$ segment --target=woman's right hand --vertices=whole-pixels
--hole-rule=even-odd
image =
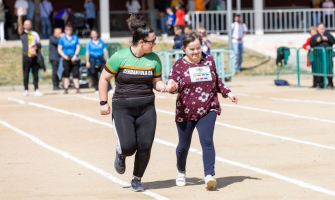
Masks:
[[[91,66],[89,61],[88,63],[87,61],[86,66],[89,70]]]
[[[109,104],[108,103],[100,107],[100,114],[103,115],[109,115],[111,113]]]
[[[66,61],[69,61],[70,59],[70,57],[66,55],[63,57]]]

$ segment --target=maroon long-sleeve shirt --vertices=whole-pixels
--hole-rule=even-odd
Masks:
[[[200,63],[195,64],[187,61],[183,57],[176,61],[170,72],[169,79],[172,79],[179,84],[178,92],[178,96],[176,102],[176,122],[183,122],[193,120],[197,121],[198,120],[209,112],[213,111],[220,115],[221,109],[217,93],[221,93],[224,98],[227,98],[227,94],[232,91],[220,80],[216,71],[216,66],[214,61],[212,57],[203,53]]]

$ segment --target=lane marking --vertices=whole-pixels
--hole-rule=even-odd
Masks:
[[[123,186],[129,186],[129,183],[123,181],[115,177],[111,174],[100,169],[96,167],[91,164],[81,160],[67,152],[58,149],[52,146],[45,143],[36,137],[25,132],[11,125],[4,121],[0,120],[0,124],[14,131],[27,138],[28,138],[35,143],[47,149],[64,157],[65,158],[70,160],[80,165],[97,173],[109,179],[113,182]],[[167,198],[147,190],[148,191],[142,192],[145,194],[156,199],[161,200],[167,200]]]
[[[274,100],[283,101],[295,102],[310,103],[320,104],[329,105],[335,105],[335,103],[333,102],[316,101],[312,100],[305,100],[293,99],[277,98],[271,97],[270,99]]]
[[[302,144],[309,145],[317,147],[322,148],[333,150],[335,150],[335,147],[325,145],[317,143],[301,140],[283,136],[281,136],[252,129],[245,128],[228,124],[226,123],[216,122],[217,125],[223,126],[229,128],[235,129],[252,133],[264,136],[280,139],[282,140],[294,142]],[[175,116],[175,113],[173,112],[163,110],[159,109],[156,109],[156,111],[162,113],[171,115]],[[99,101],[98,99],[91,98],[88,100],[94,100],[94,101],[98,100]]]
[[[240,167],[246,169],[253,171],[270,176],[278,179],[283,180],[288,182],[299,186],[305,188],[320,192],[326,194],[330,195],[335,196],[335,191],[332,191],[321,187],[306,183],[302,181],[284,176],[273,172],[250,166],[240,163],[233,161],[217,156],[216,155],[216,160],[225,163]],[[176,147],[177,145],[173,143],[159,139],[160,138],[155,138],[155,142],[169,146]],[[202,155],[202,152],[194,148],[191,148],[190,151],[198,154]],[[171,113],[173,112],[169,112],[165,111],[167,113]],[[34,105],[35,103],[33,104],[28,104],[30,105]],[[44,107],[39,107],[42,108]]]
[[[324,122],[331,123],[335,123],[335,121],[326,119],[319,118],[313,117],[304,116],[290,113],[283,112],[279,111],[271,110],[264,109],[251,107],[245,106],[235,105],[225,104],[221,103],[220,105],[226,107],[231,107],[244,109],[258,111],[270,113],[279,115],[283,115],[297,118],[304,119],[319,121]]]

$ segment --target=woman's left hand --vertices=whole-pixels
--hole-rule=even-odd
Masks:
[[[230,92],[229,94],[228,92],[228,96],[232,101],[233,103],[237,104],[238,103],[238,99],[237,95],[234,94]]]
[[[178,83],[177,83],[173,80],[171,78],[168,82],[166,89],[167,92],[175,92],[176,91],[178,87]]]
[[[76,61],[77,57],[75,54],[71,59],[72,62],[74,63]]]

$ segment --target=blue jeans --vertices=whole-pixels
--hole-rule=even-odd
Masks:
[[[241,66],[243,58],[243,53],[244,49],[243,47],[243,43],[233,43],[233,48],[235,53],[236,59],[236,66],[238,70],[241,70]]]
[[[160,17],[161,28],[162,34],[165,34],[166,32],[167,27],[166,23],[168,19],[168,15],[164,15],[164,17]]]
[[[49,18],[41,18],[42,26],[42,33],[44,38],[47,39],[51,36],[52,26]]]
[[[177,122],[177,126],[179,138],[179,142],[176,150],[177,160],[177,169],[182,172],[186,170],[186,161],[192,138],[192,135],[195,128],[196,127],[198,131],[203,154],[203,160],[204,170],[205,176],[210,175],[214,176],[215,174],[214,168],[215,162],[215,150],[214,145],[213,138],[215,123],[217,116],[216,112],[210,112],[197,121]]]

